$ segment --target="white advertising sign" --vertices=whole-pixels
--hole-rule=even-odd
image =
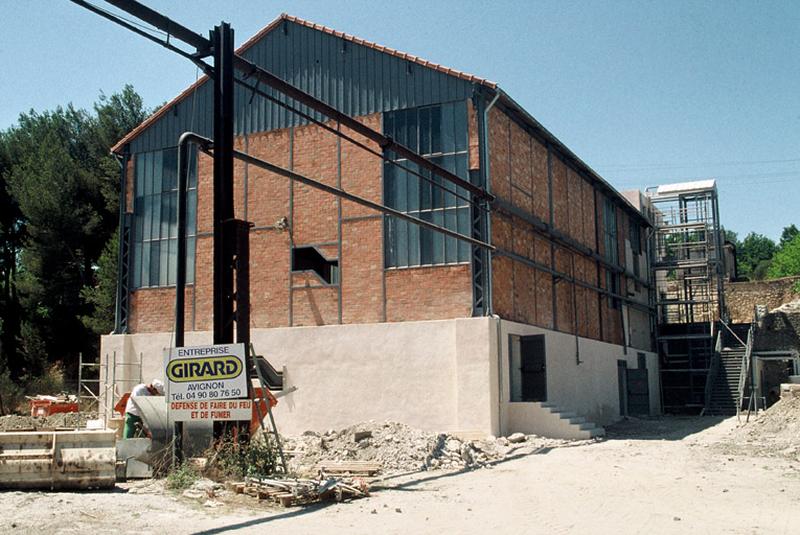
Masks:
[[[243,398],[247,398],[247,374],[245,368],[245,344],[220,344],[216,345],[172,348],[168,352],[166,365],[167,391],[167,400],[170,404],[174,402],[200,402]],[[243,419],[250,420],[250,415]]]
[[[252,401],[245,399],[241,400],[197,401],[174,401],[168,402],[172,421],[250,421],[252,416]]]

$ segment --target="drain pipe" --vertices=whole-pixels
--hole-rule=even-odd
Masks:
[[[503,413],[502,409],[503,403],[503,379],[502,375],[503,371],[503,359],[501,323],[501,318],[496,314],[492,314],[491,317],[495,320],[497,349],[496,353],[497,355],[498,389],[498,402],[497,406],[498,418],[498,427],[497,431],[499,436],[502,436],[503,432]]]

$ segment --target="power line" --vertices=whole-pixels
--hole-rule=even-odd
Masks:
[[[700,162],[688,164],[658,163],[626,164],[611,164],[599,165],[593,166],[597,169],[610,170],[625,170],[668,169],[688,169],[697,167],[712,166],[729,166],[754,165],[784,163],[795,163],[800,162],[800,158],[788,159],[736,161]]]

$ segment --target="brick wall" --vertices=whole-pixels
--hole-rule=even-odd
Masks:
[[[766,305],[769,310],[775,309],[782,304],[795,300],[800,299],[800,294],[792,292],[792,287],[796,282],[800,281],[800,277],[788,277],[778,279],[763,281],[742,282],[726,283],[724,287],[724,294],[729,313],[733,322],[740,323],[752,322],[755,305]]]
[[[620,310],[611,307],[601,293],[570,281],[574,279],[594,287],[598,286],[598,262],[593,258],[552,242],[547,234],[512,211],[518,210],[581,245],[602,254],[602,239],[596,243],[596,229],[603,224],[602,195],[596,195],[599,209],[595,210],[595,187],[554,150],[529,133],[496,106],[490,112],[488,125],[491,192],[511,209],[498,208],[492,211],[492,242],[499,249],[492,259],[493,299],[494,311],[503,318],[520,322],[620,344],[623,340]],[[627,217],[620,208],[617,216],[620,245],[620,264],[624,262]],[[554,278],[549,270],[565,274],[567,278]],[[601,287],[605,288],[605,274],[601,268],[600,277]]]
[[[472,292],[470,266],[466,264],[385,270],[383,263],[383,217],[378,213],[252,166],[235,162],[235,217],[250,220],[254,226],[250,233],[251,279],[251,324],[253,328],[458,318],[471,316]],[[311,178],[377,202],[383,198],[381,160],[317,126],[308,125],[236,138],[236,148],[276,164],[290,168]],[[198,160],[198,230],[195,284],[187,289],[186,310],[186,329],[204,330],[212,329],[212,251],[213,161],[202,154]],[[174,310],[174,288],[152,288],[132,292],[130,332],[168,331],[172,329]],[[291,273],[291,246],[315,246],[328,260],[339,260],[340,284],[327,284],[311,272]],[[359,119],[374,129],[381,130],[381,119],[379,113]],[[132,163],[129,169],[128,205],[132,207],[134,171]],[[378,146],[353,132],[343,129],[348,134],[378,151]],[[274,224],[285,217],[290,227],[280,231]]]

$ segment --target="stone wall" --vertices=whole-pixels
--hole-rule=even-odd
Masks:
[[[758,304],[766,305],[769,310],[775,309],[782,304],[800,298],[800,294],[792,293],[792,287],[795,282],[800,281],[800,277],[787,277],[783,278],[765,281],[761,281],[726,283],[724,292],[726,302],[732,321],[736,323],[743,323],[752,321],[753,317],[754,306]]]

